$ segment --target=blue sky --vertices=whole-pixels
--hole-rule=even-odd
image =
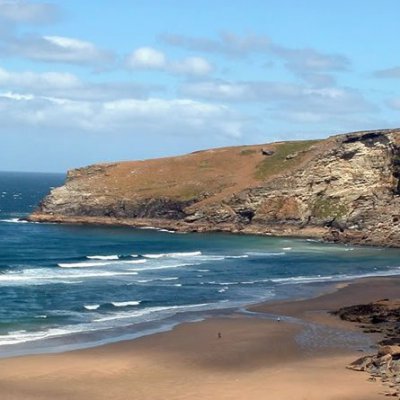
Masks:
[[[60,171],[97,162],[148,158],[180,154],[204,148],[275,141],[289,139],[318,138],[349,131],[400,126],[400,45],[398,39],[398,20],[400,5],[398,0],[361,0],[327,2],[314,0],[180,1],[176,0],[140,1],[129,0],[64,1],[0,0],[0,101],[1,145],[0,170],[39,171]]]

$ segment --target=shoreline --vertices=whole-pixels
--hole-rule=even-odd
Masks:
[[[51,354],[59,354],[76,351],[82,351],[118,343],[137,340],[141,338],[171,331],[180,325],[200,322],[210,319],[229,318],[233,315],[244,317],[251,317],[274,321],[279,320],[288,320],[298,324],[302,321],[295,315],[290,315],[272,308],[281,304],[292,303],[298,304],[303,301],[313,300],[331,293],[336,293],[338,289],[356,282],[384,278],[388,277],[400,280],[400,275],[383,276],[349,277],[344,280],[307,282],[300,284],[291,284],[276,288],[275,296],[257,300],[232,303],[225,306],[210,308],[194,311],[187,310],[181,313],[173,314],[164,318],[135,323],[129,325],[101,330],[72,332],[57,336],[51,336],[36,340],[28,340],[24,342],[0,346],[0,359]],[[310,320],[302,322],[311,323],[315,321]],[[293,288],[288,291],[286,286]]]
[[[346,370],[345,366],[360,356],[357,339],[363,337],[376,338],[360,332],[353,324],[329,315],[327,311],[350,305],[374,301],[384,297],[399,297],[400,277],[378,277],[359,279],[344,283],[336,283],[337,289],[333,291],[333,285],[319,296],[300,300],[270,301],[248,307],[249,315],[234,312],[226,317],[212,317],[200,322],[183,323],[166,332],[83,350],[77,350],[64,353],[14,357],[0,360],[0,387],[3,398],[7,400],[68,398],[81,399],[125,399],[129,397],[136,399],[227,399],[264,399],[267,390],[271,399],[306,398],[312,400],[335,399],[364,400],[375,399],[384,389],[379,383],[367,382],[367,374]],[[289,317],[279,321],[259,317],[265,313]],[[297,325],[292,318],[305,322]],[[349,338],[356,339],[351,344]],[[314,327],[322,327],[320,331]]]
[[[221,223],[217,225],[201,223],[189,223],[182,220],[155,219],[137,218],[122,218],[98,216],[70,216],[38,213],[34,213],[22,219],[29,222],[48,223],[69,224],[101,226],[141,228],[168,229],[175,232],[182,233],[208,233],[217,232],[237,234],[248,234],[270,236],[279,236],[311,238],[320,238],[322,234],[326,234],[329,230],[319,227],[308,227],[300,228],[294,227],[286,228],[278,225],[269,227],[258,225],[245,225],[239,226],[228,223]]]
[[[207,309],[196,311],[186,311],[182,313],[177,313],[165,318],[142,322],[112,329],[112,333],[108,330],[100,330],[87,333],[83,331],[44,339],[36,341],[28,341],[18,344],[4,345],[0,346],[0,359],[50,354],[58,354],[95,348],[117,343],[136,340],[145,337],[171,331],[180,325],[203,321],[208,319],[229,317],[235,315],[247,316],[251,314],[253,308],[265,304],[272,304],[284,301],[297,301],[315,298],[326,293],[335,292],[340,282],[321,281],[323,282],[308,282],[301,285],[295,285],[297,292],[295,296],[288,296],[287,290],[281,288],[273,298],[268,298],[251,301],[243,301],[238,304],[230,304],[225,307]],[[255,318],[275,320],[280,317],[261,312]],[[350,282],[355,279],[350,279],[345,282]]]
[[[222,233],[263,236],[295,238],[304,239],[312,239],[317,240],[323,243],[375,247],[400,248],[400,243],[375,241],[360,231],[346,231],[342,232],[338,230],[320,226],[268,225],[268,226],[257,224],[240,225],[228,223],[218,223],[217,225],[209,223],[191,223],[180,220],[156,219],[132,218],[122,218],[98,216],[94,217],[90,216],[69,216],[54,214],[47,214],[35,212],[20,220],[37,223],[52,223],[70,225],[105,226],[114,227],[127,227],[140,229],[147,228],[152,228],[160,230],[169,230],[173,233]]]

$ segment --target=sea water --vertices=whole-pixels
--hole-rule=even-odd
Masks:
[[[18,220],[31,212],[52,187],[61,185],[65,179],[62,174],[0,173],[0,356],[80,348],[143,335],[172,327],[178,323],[203,318],[209,314],[271,299],[303,296],[310,291],[310,283],[337,282],[357,277],[382,276],[400,273],[399,250],[323,244],[314,240],[219,234],[184,234],[151,228],[143,229],[130,228],[30,223]]]

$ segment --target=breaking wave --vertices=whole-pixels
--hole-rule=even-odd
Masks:
[[[141,264],[146,263],[146,260],[141,259],[139,260],[126,260],[115,262],[89,262],[67,263],[60,263],[56,265],[61,268],[85,268],[96,267],[112,265],[127,264]],[[111,261],[113,260],[108,260]]]
[[[112,305],[116,307],[120,307],[135,306],[139,305],[142,302],[140,301],[125,301],[123,302],[111,302]]]

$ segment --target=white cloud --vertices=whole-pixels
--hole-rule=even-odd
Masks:
[[[42,89],[51,87],[55,89],[68,89],[78,87],[81,85],[80,80],[74,75],[70,73],[58,72],[35,73],[30,71],[22,72],[10,72],[4,69],[0,68],[0,86],[17,87],[27,89]]]
[[[35,61],[39,61],[85,65],[90,65],[104,68],[105,67],[111,65],[115,62],[115,54],[111,51],[100,49],[93,43],[69,37],[53,36],[42,36],[27,35],[18,37],[8,37],[0,44],[1,56],[21,56]]]
[[[45,36],[40,40],[38,40],[38,45],[43,40],[43,47],[38,46],[34,49],[27,51],[31,58],[46,61],[73,63],[84,63],[88,64],[105,63],[111,62],[113,60],[113,56],[111,52],[99,49],[92,43],[73,38],[54,36]]]
[[[280,60],[288,70],[308,82],[318,86],[334,82],[334,78],[326,73],[329,73],[345,70],[349,68],[350,62],[348,58],[343,55],[337,54],[326,54],[311,48],[291,48],[274,42],[268,37],[264,35],[255,35],[240,36],[227,32],[223,32],[215,39],[168,34],[161,35],[160,39],[165,43],[174,46],[183,48],[187,50],[208,53],[212,53],[230,57],[240,58],[244,58],[254,54],[263,55],[269,58],[274,58]]]
[[[292,49],[277,45],[274,45],[271,52],[280,57],[286,62],[286,66],[291,70],[299,73],[333,71],[343,70],[348,68],[349,60],[342,55],[332,54],[324,54],[319,52],[314,49],[307,48],[305,49]]]
[[[5,93],[0,93],[0,97],[7,99],[19,101],[20,100],[32,100],[36,97],[34,95],[30,94],[22,94],[10,92],[3,92]]]
[[[60,15],[60,10],[54,4],[43,2],[36,2],[21,0],[0,0],[0,18],[13,22],[22,23],[46,23],[55,21]]]
[[[282,103],[283,107],[281,107],[289,112],[291,111],[301,113],[310,112],[324,116],[336,116],[366,113],[373,113],[377,112],[378,108],[367,100],[364,97],[359,91],[351,88],[343,87],[329,87],[331,88],[313,89],[304,89],[301,94],[299,101],[287,101]]]
[[[212,72],[212,66],[206,59],[199,57],[190,57],[179,60],[171,60],[161,51],[148,47],[141,47],[132,52],[126,59],[126,66],[131,69],[156,70],[176,74],[199,76],[207,75]]]
[[[161,52],[149,47],[143,47],[135,50],[127,59],[127,63],[128,67],[132,68],[155,69],[163,69],[167,66],[167,61],[165,55]]]
[[[53,44],[60,47],[68,50],[77,51],[87,51],[91,52],[97,49],[95,47],[92,43],[76,39],[66,37],[56,36],[45,36],[42,38]]]
[[[8,92],[2,92],[0,96],[0,119],[8,128],[17,130],[26,125],[32,129],[63,131],[68,130],[104,133],[118,132],[134,135],[154,135],[195,136],[206,134],[210,136],[235,138],[243,136],[247,122],[241,115],[226,106],[218,104],[209,104],[187,99],[179,99],[169,100],[158,98],[153,98],[145,100],[131,99],[124,99],[109,101],[80,101]]]
[[[29,92],[38,96],[66,98],[72,100],[86,100],[101,101],[118,99],[123,98],[142,98],[146,97],[152,92],[159,92],[163,90],[162,86],[152,85],[145,85],[141,83],[129,82],[96,83],[92,82],[83,82],[74,74],[63,72],[45,72],[39,73],[30,71],[16,72],[11,72],[0,67],[0,87],[6,91],[23,92]]]
[[[182,86],[181,91],[184,95],[197,97],[209,100],[225,101],[252,102],[263,102],[271,100],[278,100],[284,98],[290,98],[299,97],[302,90],[302,86],[295,84],[279,82],[265,81],[245,81],[231,82],[218,80],[216,81],[206,81],[187,83]]]
[[[222,32],[217,39],[213,39],[198,37],[193,37],[175,34],[164,34],[159,37],[164,43],[189,50],[210,53],[222,54],[232,57],[240,57],[247,56],[252,53],[268,52],[271,47],[271,41],[268,37],[261,35],[255,35],[239,36],[229,32]]]
[[[236,102],[241,104],[256,103],[266,107],[266,113],[272,120],[289,121],[294,121],[306,123],[316,123],[337,120],[344,118],[348,119],[363,113],[375,113],[378,108],[364,98],[360,92],[351,88],[333,86],[320,88],[299,84],[264,81],[241,81],[237,82],[217,81],[185,83],[180,90],[183,95],[211,101],[223,101]]]
[[[172,71],[181,74],[196,75],[201,76],[210,74],[212,71],[212,67],[208,61],[203,58],[199,57],[189,57],[177,62],[172,62],[169,68]]]

